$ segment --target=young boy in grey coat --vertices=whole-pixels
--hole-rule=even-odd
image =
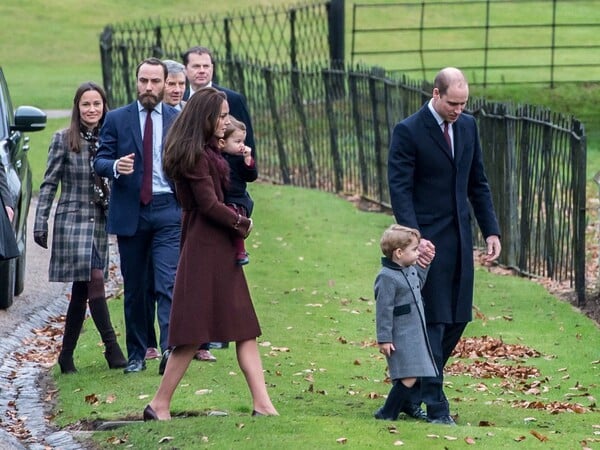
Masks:
[[[376,304],[376,324],[377,340],[380,351],[386,358],[390,377],[393,384],[384,405],[374,413],[374,418],[382,420],[396,420],[400,412],[410,404],[411,392],[418,377],[437,376],[437,371],[426,333],[426,325],[421,294],[421,288],[425,281],[428,267],[424,268],[416,264],[418,260],[422,265],[424,260],[431,262],[434,256],[434,248],[423,248],[425,258],[419,258],[419,248],[420,234],[418,230],[394,224],[384,232],[380,242],[382,253],[382,267],[376,278],[374,285]]]

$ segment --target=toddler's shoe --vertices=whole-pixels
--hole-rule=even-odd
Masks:
[[[237,253],[236,258],[237,264],[240,265],[245,265],[249,263],[249,256],[247,252],[239,252],[241,253]]]

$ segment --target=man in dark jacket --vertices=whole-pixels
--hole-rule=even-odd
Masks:
[[[246,101],[245,97],[241,94],[235,91],[217,85],[212,82],[214,71],[214,63],[212,54],[208,48],[197,46],[191,48],[183,54],[183,63],[185,67],[185,71],[188,81],[188,86],[185,92],[183,99],[187,101],[194,92],[204,87],[213,87],[225,93],[227,97],[230,111],[230,115],[243,122],[246,126],[246,145],[252,149],[252,156],[256,159],[256,149],[253,132],[252,123]]]
[[[472,315],[474,269],[470,209],[470,205],[487,244],[486,261],[491,262],[498,258],[501,250],[499,228],[484,168],[476,123],[474,117],[463,113],[469,94],[468,83],[463,73],[455,68],[444,68],[435,77],[432,98],[419,111],[397,124],[394,129],[389,152],[388,174],[392,207],[397,223],[419,229],[422,236],[421,247],[435,246],[436,257],[431,264],[428,278],[423,288],[427,332],[440,376],[421,379],[421,396],[405,412],[413,417],[426,418],[420,407],[421,400],[427,405],[427,419],[434,423],[454,425],[443,389],[443,369]]]

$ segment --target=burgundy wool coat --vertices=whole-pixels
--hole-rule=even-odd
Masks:
[[[240,217],[223,203],[224,192],[215,162],[203,155],[194,171],[176,182],[176,195],[183,209],[180,257],[174,286],[168,340],[170,346],[211,342],[242,341],[258,337],[261,332],[242,267],[236,263],[236,251],[231,237],[247,235],[250,224],[250,219]]]

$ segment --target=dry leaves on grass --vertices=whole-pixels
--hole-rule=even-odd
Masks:
[[[487,336],[471,337],[461,338],[453,351],[452,356],[458,358],[467,358],[471,359],[480,358],[519,360],[530,357],[538,357],[542,356],[539,352],[523,345],[515,344],[505,344],[502,340]]]

